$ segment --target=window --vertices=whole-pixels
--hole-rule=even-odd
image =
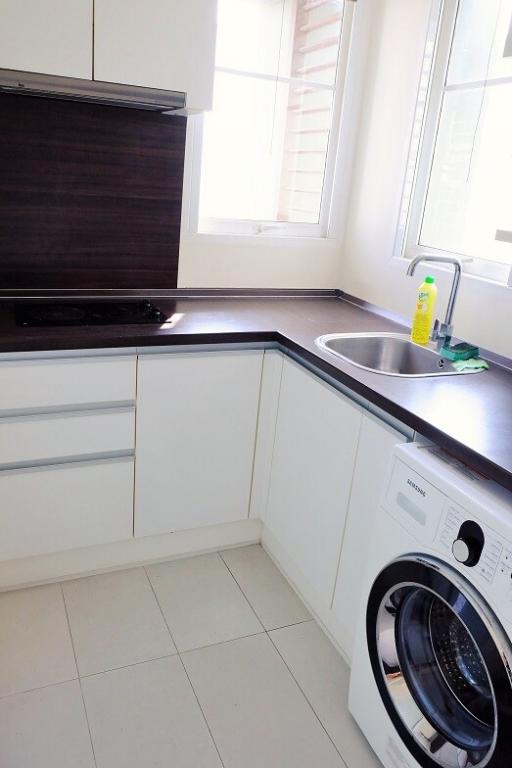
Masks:
[[[312,236],[326,236],[328,227],[341,98],[337,84],[341,82],[343,65],[342,29],[347,29],[350,13],[342,0],[219,0],[214,106],[203,118],[201,171],[198,222],[199,232]]]
[[[465,271],[506,283],[512,261],[512,0],[444,0],[442,14],[436,16],[427,45],[408,169],[405,183],[399,235],[407,258],[429,252],[457,254],[466,260]]]

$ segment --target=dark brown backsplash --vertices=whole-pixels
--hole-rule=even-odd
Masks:
[[[171,117],[133,109],[2,94],[0,98],[0,290],[85,289],[92,292],[107,289],[170,289],[176,287],[178,262],[186,121],[183,117]]]

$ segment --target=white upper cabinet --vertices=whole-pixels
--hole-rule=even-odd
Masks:
[[[292,362],[285,359],[282,378],[266,524],[283,549],[302,573],[319,606],[330,608],[333,594],[350,492],[362,414],[362,408],[328,385]]]
[[[217,1],[212,0],[100,0],[95,0],[94,51],[94,78],[102,81],[115,82],[178,91],[187,93],[187,109],[192,110],[204,110],[212,107],[215,51]]]
[[[0,68],[36,72],[80,78],[92,79],[92,36],[93,0],[0,0]]]
[[[187,110],[191,112],[211,109],[212,104],[215,57],[217,0],[93,0],[0,0],[0,68],[34,72],[185,92],[187,96]]]
[[[228,352],[144,355],[139,358],[137,396],[136,456],[135,536],[152,535],[240,520],[248,517],[263,355],[257,351],[232,351]]]

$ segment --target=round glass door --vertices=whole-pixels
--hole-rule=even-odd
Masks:
[[[429,768],[503,768],[509,763],[512,747],[512,687],[507,659],[512,658],[509,643],[501,627],[471,587],[463,582],[458,574],[437,561],[420,558],[401,558],[388,566],[377,578],[371,590],[367,611],[367,636],[370,659],[377,684],[387,710],[401,738],[420,765]]]

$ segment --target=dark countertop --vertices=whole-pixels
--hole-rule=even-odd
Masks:
[[[306,362],[315,366],[375,405],[512,491],[512,370],[493,363],[490,370],[481,374],[413,379],[391,377],[362,370],[319,350],[314,342],[319,335],[338,332],[389,331],[404,332],[404,326],[342,296],[234,297],[153,298],[154,302],[173,320],[167,326],[141,325],[45,328],[20,328],[15,326],[12,301],[0,303],[0,353],[58,350],[240,342],[277,342]]]

